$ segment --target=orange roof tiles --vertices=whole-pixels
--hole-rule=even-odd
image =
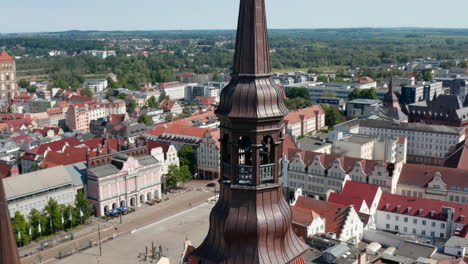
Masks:
[[[369,208],[370,208],[376,197],[379,190],[379,186],[353,181],[347,181],[341,193],[337,193],[333,192],[328,199],[328,201],[333,203],[340,204],[345,206],[354,205],[357,211],[361,211],[361,206],[364,200]]]
[[[439,172],[442,177],[442,181],[447,184],[447,188],[449,191],[452,187],[456,189],[459,188],[468,188],[468,170],[456,168],[442,167],[425,165],[413,164],[404,164],[401,172],[398,184],[405,185],[422,187],[425,188],[430,181],[434,178],[435,173]]]
[[[302,117],[305,119],[309,119],[321,114],[325,114],[324,110],[322,109],[320,105],[314,105],[312,106],[294,111],[290,111],[285,118],[285,122],[286,121],[290,124],[292,124],[297,123],[301,121]]]
[[[175,124],[167,124],[167,123],[162,125],[158,125],[146,131],[145,133],[155,136],[160,136],[164,134],[180,135],[196,137],[201,138],[203,137],[206,131],[215,131],[218,129],[211,129],[194,127],[190,127],[185,125]]]
[[[12,58],[4,49],[0,54],[0,61],[5,62],[14,62],[13,56]]]

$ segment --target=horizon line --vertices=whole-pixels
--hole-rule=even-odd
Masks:
[[[36,34],[55,33],[78,32],[172,32],[177,31],[181,32],[186,31],[188,32],[193,31],[234,31],[237,29],[234,28],[230,29],[150,29],[140,30],[136,29],[134,30],[130,29],[126,29],[118,30],[120,29],[110,30],[105,30],[91,29],[87,30],[81,29],[71,29],[59,31],[42,31],[20,32],[14,32],[4,33],[0,32],[0,35],[23,34]],[[267,30],[333,30],[356,29],[419,29],[442,30],[468,30],[468,27],[420,27],[416,26],[398,27],[370,27],[333,27],[325,28],[327,27],[319,28],[270,28]]]

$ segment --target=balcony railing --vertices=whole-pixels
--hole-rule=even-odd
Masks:
[[[254,174],[254,167],[249,165],[236,165],[237,180],[239,184],[253,185],[255,183]],[[274,180],[275,168],[275,163],[262,165],[261,164],[259,173],[260,177],[260,182],[261,184],[269,182]],[[231,164],[224,162],[222,170],[222,178],[228,180],[232,180],[231,173]]]

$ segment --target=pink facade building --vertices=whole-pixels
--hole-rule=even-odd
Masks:
[[[133,149],[114,153],[89,159],[87,174],[88,197],[97,216],[103,216],[107,211],[123,207],[139,207],[147,201],[161,198],[161,179],[162,163],[148,153],[147,147],[140,147]]]
[[[70,104],[68,111],[66,115],[66,121],[69,128],[73,130],[86,131],[90,131],[90,123],[92,120],[96,120],[100,118],[115,114],[126,114],[126,106],[124,101],[120,100],[113,102],[109,102],[87,101],[88,102]]]

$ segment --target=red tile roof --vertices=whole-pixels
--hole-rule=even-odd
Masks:
[[[300,196],[293,207],[300,208],[307,210],[311,210],[317,213],[321,217],[325,219],[325,232],[333,232],[339,237],[346,220],[348,214],[349,208],[346,206],[341,205],[325,201],[313,199],[308,197]],[[293,214],[293,222],[297,222],[296,221]]]
[[[437,172],[441,174],[442,180],[447,185],[447,189],[462,187],[460,188],[468,188],[468,170],[462,169],[443,167],[425,165],[413,164],[404,164],[401,172],[398,184],[403,185],[416,186],[425,188],[430,181],[434,178],[434,176]]]
[[[4,49],[0,54],[0,61],[5,62],[14,62],[14,60]]]
[[[50,148],[51,151],[60,151],[67,142],[69,146],[75,146],[81,144],[81,142],[77,139],[73,137],[69,138],[67,138],[60,140],[47,143],[39,145],[39,146],[33,149],[26,151],[26,153],[33,154],[43,154]]]
[[[50,115],[59,115],[63,113],[63,109],[60,107],[55,107],[57,108],[53,108],[47,109],[47,113]]]
[[[19,173],[19,171],[17,167],[10,164],[0,162],[0,179],[1,179],[13,176],[17,176]]]
[[[74,103],[81,102],[81,103],[93,101],[93,98],[92,97],[84,96],[72,95],[74,96],[71,96],[69,100],[72,102],[76,102]]]
[[[467,169],[468,171],[468,141],[464,141],[466,142],[460,142],[457,146],[457,147],[448,158],[444,161],[444,165],[443,166],[463,169]]]
[[[320,105],[314,105],[312,106],[294,111],[290,111],[285,118],[285,122],[286,121],[290,124],[294,124],[300,122],[301,122],[303,116],[304,119],[309,119],[321,114],[326,114]]]
[[[166,111],[171,111],[172,109],[176,103],[176,101],[166,99],[160,103],[160,108]]]
[[[312,224],[313,220],[319,218],[320,216],[318,213],[313,210],[308,209],[294,206],[291,206],[293,218],[293,222],[304,226],[309,226]]]
[[[58,127],[45,127],[41,129],[33,129],[33,132],[37,132],[41,134],[43,137],[47,136],[47,134],[51,129],[54,133],[54,135],[58,135],[59,131],[60,133],[60,128]]]
[[[370,83],[375,81],[371,78],[366,76],[364,77],[360,77],[355,80],[355,82],[360,83]]]
[[[185,125],[173,124],[169,124],[165,123],[167,124],[158,125],[146,131],[145,133],[155,136],[160,136],[169,134],[172,135],[178,135],[195,137],[202,138],[204,135],[206,131],[214,131],[218,129],[211,129],[194,127],[190,127]]]
[[[50,168],[63,165],[69,165],[80,162],[86,161],[87,148],[83,148],[67,147],[63,153],[59,152],[49,152],[42,162],[41,162],[40,166],[44,168]],[[96,156],[96,152],[92,152],[92,157]]]
[[[177,81],[173,81],[175,82],[171,82],[161,83],[158,88],[162,88],[163,89],[182,86],[186,85],[182,83]]]
[[[378,210],[420,217],[443,221],[447,220],[446,216],[443,215],[442,210],[443,207],[450,207],[455,209],[454,222],[466,225],[468,222],[468,217],[466,217],[462,220],[459,216],[468,216],[468,204],[462,204],[429,199],[408,196],[404,196],[395,194],[383,193],[380,202],[378,206]],[[419,209],[423,209],[422,214],[420,214]],[[431,211],[434,211],[434,216],[431,215]],[[398,210],[398,206],[400,206],[400,210]],[[411,207],[411,211],[407,209]]]
[[[198,97],[197,97],[193,100],[199,105],[211,105],[215,104],[216,100],[216,97],[204,97],[200,96]]]
[[[354,205],[355,209],[360,212],[362,206],[364,200],[369,209],[370,208],[376,197],[380,188],[379,186],[360,182],[352,181],[347,181],[341,193],[331,193],[328,201],[334,203],[346,206]]]
[[[109,117],[110,124],[114,125],[119,124],[124,121],[125,121],[126,117],[126,114],[110,114]]]
[[[103,142],[103,138],[102,137],[98,137],[88,140],[80,142],[90,148],[91,149],[96,149],[100,146],[101,146]]]
[[[356,162],[360,162],[361,166],[363,170],[366,174],[370,174],[374,169],[378,162],[382,162],[387,167],[388,163],[382,161],[370,160],[331,154],[327,154],[308,151],[297,149],[283,149],[284,154],[287,156],[290,161],[294,158],[295,154],[297,153],[301,154],[302,159],[306,166],[308,166],[312,163],[315,156],[318,156],[320,160],[322,165],[326,168],[330,168],[332,165],[334,160],[338,159],[340,162],[342,167],[346,172],[350,172],[355,166]]]

